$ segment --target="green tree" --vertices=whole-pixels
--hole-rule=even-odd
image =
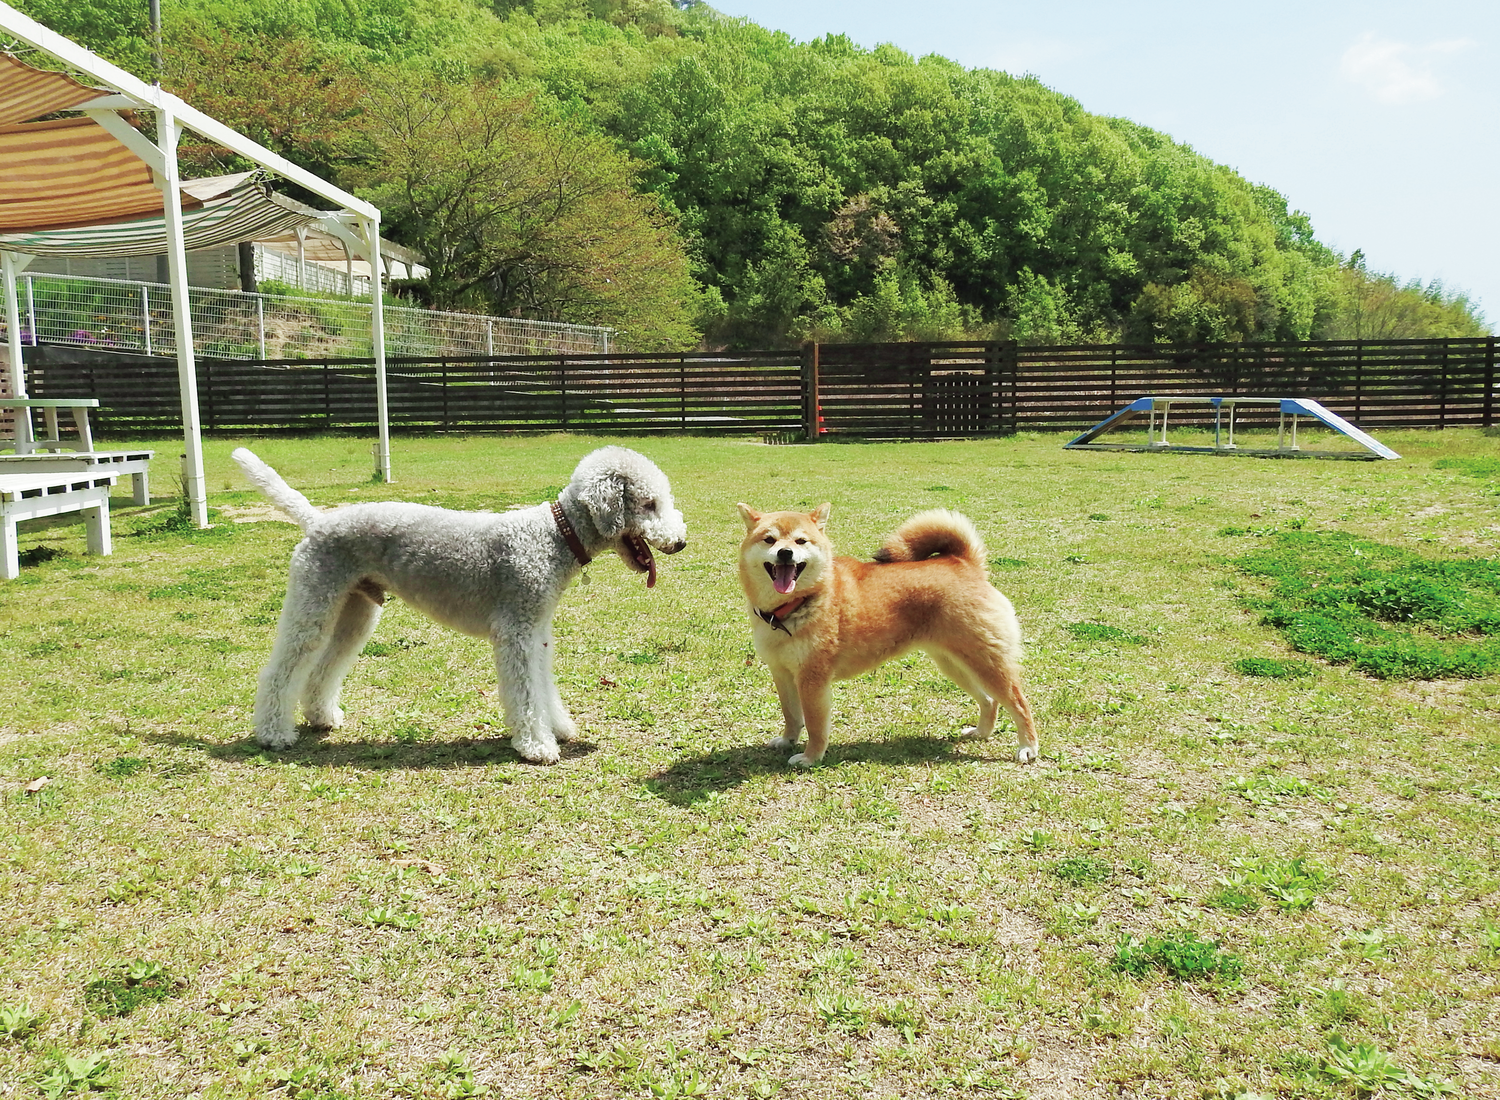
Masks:
[[[373,81],[362,121],[363,165],[354,175],[364,191],[384,209],[392,235],[420,250],[428,261],[432,302],[442,308],[475,308],[546,320],[601,324],[621,328],[624,345],[644,349],[686,347],[697,340],[696,320],[704,304],[681,240],[657,202],[634,189],[636,167],[601,137],[582,133],[541,109],[535,99],[494,83],[450,84],[436,77],[399,73]]]
[[[153,80],[151,32],[148,19],[148,5],[142,0],[9,0],[11,6],[52,30],[93,51],[143,79]]]
[[[356,121],[365,92],[364,83],[353,66],[312,38],[237,33],[226,29],[185,30],[175,35],[166,50],[164,84],[196,107],[301,166],[325,176],[333,176],[342,160],[341,147]],[[183,139],[183,157],[202,171],[226,171],[244,166],[226,152],[188,135]]]

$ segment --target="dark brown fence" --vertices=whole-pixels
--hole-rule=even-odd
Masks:
[[[1434,341],[1209,345],[1178,347],[1110,345],[1023,347],[1007,343],[913,343],[870,345],[809,345],[800,352],[390,360],[386,368],[392,430],[420,432],[544,431],[785,433],[819,426],[824,437],[929,439],[1037,430],[1082,431],[1140,396],[1309,396],[1364,428],[1491,426],[1496,422],[1496,338],[1481,338]],[[261,432],[368,429],[375,424],[374,365],[368,360],[246,362],[203,359],[197,364],[201,420],[208,431]],[[100,431],[132,435],[181,429],[175,362],[135,358],[130,362],[36,363],[31,367],[33,396],[98,397]],[[1241,410],[1242,427],[1276,414]],[[1176,423],[1193,423],[1192,407],[1180,405]]]
[[[1462,340],[1271,344],[1229,344],[1176,347],[1109,345],[1022,347],[1012,344],[911,344],[823,346],[816,349],[817,399],[826,433],[887,438],[937,438],[1028,429],[1082,431],[1133,400],[1147,395],[1309,397],[1365,428],[1489,426],[1495,422],[1496,338]],[[1275,420],[1275,412],[1241,408],[1240,419],[1246,427]],[[1192,424],[1195,413],[1186,405],[1173,413],[1179,424]]]
[[[786,432],[799,429],[802,421],[802,360],[799,352],[669,355],[513,357],[469,360],[388,360],[386,373],[391,429],[411,432],[586,431],[646,433],[668,431]],[[377,412],[373,363],[357,359],[250,362],[200,359],[197,367],[201,427],[209,431],[258,432],[367,429],[375,425]],[[176,366],[171,360],[145,364],[50,364],[33,372],[32,393],[98,397],[101,406],[96,417],[100,430],[116,433],[180,430],[181,414]]]

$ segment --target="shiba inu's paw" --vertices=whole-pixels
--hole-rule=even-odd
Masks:
[[[819,761],[811,759],[804,753],[797,753],[788,759],[788,766],[805,769],[809,769],[815,766]]]
[[[1016,753],[1016,758],[1017,762],[1023,765],[1030,764],[1036,761],[1039,757],[1039,751],[1037,746],[1018,746]]]
[[[967,740],[987,740],[991,734],[980,734],[978,727],[973,725],[965,725],[960,732],[960,739]]]
[[[791,749],[796,747],[798,742],[783,736],[778,736],[768,742],[768,746],[774,749],[781,750]]]

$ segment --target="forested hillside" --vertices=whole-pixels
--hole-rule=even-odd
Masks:
[[[389,235],[427,254],[434,274],[419,292],[436,305],[617,326],[634,348],[682,347],[695,343],[765,346],[803,339],[1010,337],[1029,342],[1089,340],[1234,340],[1475,335],[1489,331],[1462,295],[1376,273],[1318,243],[1311,223],[1279,194],[1131,121],[1098,115],[1036,81],[832,37],[805,44],[687,2],[683,11],[666,0],[383,0],[357,5],[327,0],[164,0],[163,84],[269,146],[379,202]],[[9,0],[34,17],[146,77],[153,71],[144,4],[133,0]],[[199,174],[230,168],[213,149],[191,148]]]

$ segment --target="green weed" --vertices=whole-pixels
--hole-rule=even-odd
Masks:
[[[1236,660],[1231,667],[1243,676],[1273,679],[1299,679],[1313,677],[1316,673],[1314,667],[1308,662],[1289,659],[1280,659],[1253,657]]]
[[[1078,856],[1065,858],[1051,868],[1051,873],[1063,881],[1076,885],[1080,885],[1103,882],[1113,875],[1113,868],[1109,862],[1091,857]]]
[[[86,1095],[91,1092],[109,1090],[111,1086],[109,1074],[110,1064],[108,1059],[99,1053],[79,1056],[61,1055],[54,1058],[37,1079],[37,1085],[43,1095],[50,1100],[57,1100],[62,1097]]]
[[[0,1039],[11,1041],[23,1039],[33,1034],[39,1029],[43,1019],[42,1015],[24,1003],[0,1005]]]
[[[1093,642],[1107,642],[1134,645],[1144,645],[1147,639],[1119,628],[1095,622],[1075,622],[1067,625],[1066,631],[1077,640]]]
[[[1269,601],[1249,600],[1264,611],[1264,622],[1281,630],[1295,649],[1355,668],[1377,678],[1479,677],[1500,670],[1500,563],[1489,559],[1430,560],[1415,553],[1340,532],[1281,532],[1238,561],[1241,571],[1273,581]]]
[[[84,987],[84,1004],[96,1015],[102,1017],[126,1017],[140,1006],[163,1001],[178,994],[181,990],[161,963],[138,959],[119,967],[111,976],[93,981]]]
[[[1118,942],[1112,962],[1112,968],[1141,978],[1154,969],[1159,969],[1182,981],[1207,981],[1236,982],[1243,975],[1243,962],[1239,957],[1222,950],[1217,943],[1200,939],[1190,930],[1175,936],[1149,937],[1142,941],[1126,934]]]

